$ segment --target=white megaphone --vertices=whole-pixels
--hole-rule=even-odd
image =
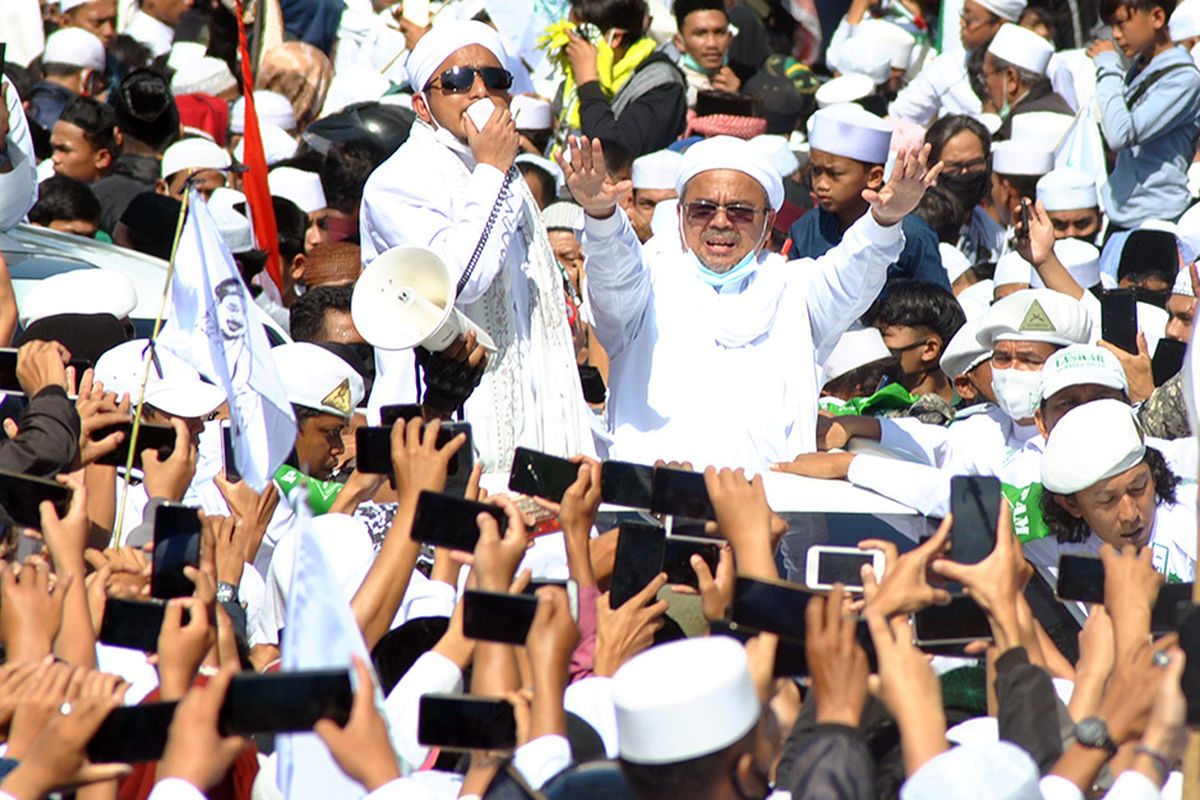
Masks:
[[[433,250],[416,246],[399,246],[383,252],[360,275],[352,295],[351,312],[354,325],[369,344],[385,350],[398,350],[421,346],[431,351],[442,351],[467,332],[475,331],[478,343],[491,353],[496,351],[495,343],[487,333],[454,307],[455,283],[445,262]]]

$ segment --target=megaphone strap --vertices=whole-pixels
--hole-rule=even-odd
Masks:
[[[499,215],[502,207],[507,200],[512,190],[512,182],[519,173],[515,165],[506,173],[500,190],[484,226],[479,240],[467,264],[457,285],[456,294],[461,294],[471,277]]]

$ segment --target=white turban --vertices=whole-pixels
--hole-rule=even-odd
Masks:
[[[446,22],[435,26],[420,39],[408,57],[407,69],[414,92],[421,92],[435,75],[439,66],[456,51],[472,45],[479,45],[490,51],[502,66],[507,62],[500,36],[496,30],[476,20]]]
[[[700,141],[688,148],[684,155],[676,182],[676,190],[682,198],[687,183],[698,174],[706,171],[724,169],[742,172],[754,179],[765,190],[770,208],[777,211],[783,203],[784,193],[782,181],[775,167],[760,154],[757,147],[746,140],[726,135],[721,135]]]

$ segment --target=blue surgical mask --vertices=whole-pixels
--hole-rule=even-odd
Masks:
[[[684,52],[682,58],[682,62],[685,67],[699,73],[711,76],[720,70],[711,70],[703,67],[699,63],[693,56],[688,53]],[[723,56],[723,65],[728,63],[728,56]]]
[[[757,267],[757,253],[755,248],[729,270],[723,273],[716,273],[705,266],[692,250],[687,251],[688,262],[693,273],[703,281],[713,287],[719,289],[745,278],[755,271]]]

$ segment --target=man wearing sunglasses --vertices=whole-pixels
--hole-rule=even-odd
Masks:
[[[584,138],[571,141],[570,162],[562,162],[570,189],[586,212],[584,247],[588,262],[588,287],[597,337],[611,358],[608,413],[613,435],[610,458],[645,463],[663,459],[763,469],[779,451],[811,452],[815,447],[819,369],[846,328],[867,309],[884,285],[887,269],[903,248],[904,236],[898,223],[913,210],[942,167],[927,168],[928,148],[899,154],[890,180],[877,191],[862,192],[870,208],[834,248],[820,258],[791,261],[763,249],[785,193],[778,173],[747,141],[719,135],[687,149],[679,173],[681,247],[644,252],[618,202],[631,183],[613,181],[604,170],[601,143]]]
[[[362,257],[368,271],[374,258],[390,248],[415,245],[434,249],[449,267],[457,290],[456,306],[485,330],[497,344],[483,379],[464,407],[486,472],[508,472],[517,444],[564,456],[594,451],[589,422],[591,413],[583,399],[567,317],[563,281],[536,204],[514,165],[520,142],[509,104],[513,76],[503,68],[505,54],[497,31],[477,21],[439,23],[421,38],[408,57],[407,68],[414,91],[413,108],[418,118],[407,141],[368,178],[360,215]],[[413,351],[378,351],[378,372],[368,407],[372,410],[383,404],[418,402]]]

